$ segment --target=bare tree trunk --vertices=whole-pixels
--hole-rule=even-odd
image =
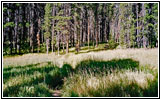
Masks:
[[[69,38],[67,33],[66,38],[66,53],[70,52],[69,51],[69,39],[67,38]]]
[[[74,41],[75,43],[76,45],[78,43],[78,36],[77,31],[77,27],[76,27],[78,23],[77,22],[76,16],[74,16]],[[75,45],[75,46],[77,50],[77,46]],[[76,9],[75,10],[76,12]]]
[[[85,6],[83,10],[83,14],[84,18],[83,19],[83,46],[86,42],[87,38],[88,38],[86,33],[88,33],[88,22],[87,24],[88,20],[87,11],[87,7]]]
[[[80,48],[82,46],[83,40],[83,18],[84,20],[83,15],[83,11],[84,11],[82,6],[80,14]]]
[[[89,17],[88,20],[88,49],[89,51],[89,46],[90,38],[89,40],[90,36],[90,26]]]
[[[58,30],[58,41],[57,39],[58,47],[58,57],[59,55],[59,48],[60,50],[59,44],[60,46],[59,39],[59,35],[60,35]]]
[[[62,34],[62,38],[63,44],[63,55],[64,53],[64,47],[65,43],[64,38],[64,34]]]
[[[41,22],[39,17],[38,22],[38,31],[36,36],[37,38],[37,42],[38,46],[37,50],[38,54],[40,50],[40,26]]]
[[[33,39],[34,35],[34,31],[33,26],[34,28],[33,24],[34,12],[34,4],[30,4],[32,5],[31,10],[31,15],[30,19],[31,21],[30,34],[30,43],[31,51],[33,54],[34,48],[34,47],[33,44],[34,46]]]
[[[18,10],[16,10],[15,17],[16,15],[15,20],[15,35],[14,39],[15,43],[14,48],[15,48],[15,52],[17,55],[17,42],[18,30]]]
[[[37,51],[39,54],[40,48],[40,33],[38,31],[37,36],[37,42],[38,46]]]
[[[49,52],[49,39],[46,39],[46,43],[47,55]]]
[[[98,47],[98,7],[99,5],[97,3],[96,8],[96,47]]]
[[[18,30],[18,34],[17,34],[17,50],[18,50],[18,52],[20,54],[20,34],[22,33],[20,32],[20,27],[19,26],[17,27],[18,29],[17,29]],[[17,20],[18,20],[18,22],[20,22],[20,9],[18,8],[18,16],[17,17],[19,18]],[[18,24],[19,25],[19,24]]]

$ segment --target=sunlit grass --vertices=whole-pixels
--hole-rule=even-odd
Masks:
[[[149,65],[149,66],[157,68],[158,64],[158,50],[157,48],[155,49],[122,49],[110,50],[95,52],[84,53],[75,55],[76,54],[71,53],[64,55],[59,55],[61,56],[56,55],[53,53],[46,55],[48,54],[26,54],[21,56],[15,57],[8,57],[3,59],[3,65],[4,67],[13,66],[21,66],[25,65],[34,64],[45,62],[52,62],[60,67],[62,67],[64,63],[66,63],[70,64],[74,67],[80,62],[84,60],[92,59],[96,60],[100,60],[105,61],[110,60],[116,58],[131,58],[137,61],[142,65]]]

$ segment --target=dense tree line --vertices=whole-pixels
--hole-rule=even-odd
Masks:
[[[59,55],[60,49],[63,49],[63,52],[69,52],[69,47],[75,47],[77,51],[81,50],[81,47],[87,45],[92,45],[97,48],[100,43],[105,43],[115,45],[119,45],[126,48],[152,48],[158,46],[158,3],[51,3],[45,3],[47,4],[39,3],[3,3],[3,54],[17,54],[33,52],[47,52],[51,51],[53,52],[57,51]]]

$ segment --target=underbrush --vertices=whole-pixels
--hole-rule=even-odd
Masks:
[[[6,97],[52,97],[55,90],[61,90],[61,96],[68,97],[73,97],[77,96],[86,97],[149,97],[147,96],[154,97],[158,97],[158,74],[156,69],[152,69],[148,66],[144,67],[145,66],[140,66],[139,62],[131,59],[115,59],[108,61],[94,60],[85,60],[76,65],[76,68],[73,68],[70,64],[65,64],[60,68],[50,62],[46,63],[42,63],[34,64],[23,66],[9,66],[3,68],[3,96]]]

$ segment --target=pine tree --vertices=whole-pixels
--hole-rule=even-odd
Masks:
[[[119,18],[121,22],[120,30],[121,28],[120,33],[120,45],[123,46],[125,45],[125,40],[126,26],[126,19],[125,15],[126,11],[126,7],[124,7],[128,4],[120,4],[120,14]]]
[[[152,47],[156,47],[157,45],[157,36],[158,34],[157,29],[158,23],[157,25],[158,19],[158,12],[157,14],[158,10],[158,4],[156,3],[157,4],[153,3],[147,3],[149,4],[145,4],[146,11],[145,20],[145,27],[146,25],[145,29],[144,33],[145,31],[144,35],[148,38],[148,44],[152,49]]]
[[[50,29],[51,25],[50,21],[52,20],[50,20],[51,14],[51,4],[46,4],[45,9],[44,23],[43,28],[45,30],[44,37],[46,41],[46,45],[47,55],[49,51],[49,47],[50,35]]]
[[[68,16],[64,16],[64,11],[63,10],[59,10],[59,11],[56,16],[51,17],[55,19],[54,20],[58,21],[57,22],[55,27],[54,28],[57,33],[58,41],[57,39],[58,51],[58,56],[59,54],[59,48],[60,42],[59,44],[60,38],[60,34],[61,32],[64,37],[64,34],[67,38],[67,42],[68,41],[68,36],[69,32],[68,25],[68,20],[69,20],[72,18]],[[59,7],[63,5],[58,5]],[[67,46],[69,46],[68,43],[67,44]]]

